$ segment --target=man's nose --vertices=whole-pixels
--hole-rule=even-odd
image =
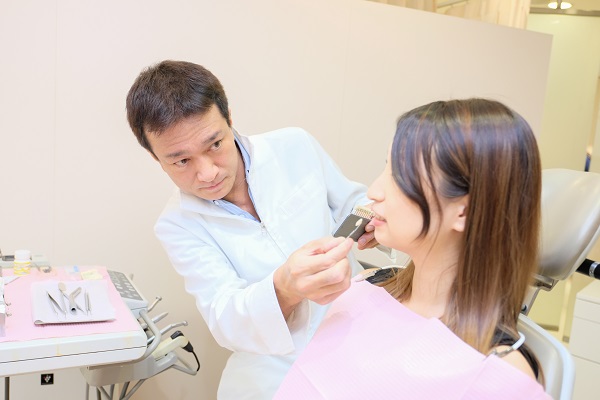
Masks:
[[[196,175],[198,180],[202,182],[212,182],[216,178],[218,171],[218,167],[210,160],[200,160],[196,166]]]

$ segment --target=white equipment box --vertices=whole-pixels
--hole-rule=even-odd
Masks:
[[[598,346],[598,339],[600,336],[600,280],[594,280],[577,294],[575,304],[573,320],[569,344],[569,348],[575,361],[576,373],[574,393],[573,400],[597,399],[597,384],[596,380],[600,373],[600,346]]]

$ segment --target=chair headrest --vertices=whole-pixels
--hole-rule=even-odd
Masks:
[[[581,265],[600,234],[600,174],[566,169],[544,169],[542,173],[542,220],[540,266],[539,275],[555,280],[563,280],[567,278]]]

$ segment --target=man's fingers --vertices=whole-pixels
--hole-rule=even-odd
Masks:
[[[346,257],[353,245],[353,239],[345,238],[341,238],[335,238],[337,243],[336,245],[328,249],[325,253],[327,255],[338,261]]]
[[[342,260],[330,268],[308,277],[304,280],[302,289],[305,293],[307,298],[321,304],[326,304],[331,301],[345,291],[350,286],[351,274],[351,270],[347,260]]]
[[[352,239],[341,237],[343,238],[335,238],[336,246],[329,249],[326,253],[315,254],[311,256],[311,268],[314,274],[327,269],[328,269],[340,261],[346,258],[353,245]]]
[[[345,237],[325,237],[320,239],[310,242],[306,245],[304,247],[312,253],[310,254],[324,254],[336,247],[340,244],[345,241]]]

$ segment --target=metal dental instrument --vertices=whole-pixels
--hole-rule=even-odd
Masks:
[[[156,316],[151,319],[153,323],[157,323],[168,315],[168,312],[164,312]],[[146,330],[149,328],[147,324],[144,322],[140,322],[142,329]]]
[[[77,302],[75,302],[76,308],[82,312],[85,313],[84,309],[81,308]]]
[[[157,295],[154,301],[147,309],[148,312],[152,311],[155,306],[162,300],[162,297],[158,296]]]
[[[184,320],[185,321],[182,321],[177,323],[173,323],[167,326],[160,330],[161,337],[163,335],[170,330],[171,330],[177,327],[183,326],[187,326],[188,322]],[[154,334],[147,339],[147,343],[148,343],[152,342],[155,338]]]
[[[66,315],[66,306],[64,300],[66,297],[68,300],[68,296],[66,293],[66,284],[65,286],[64,282],[59,282],[58,285],[60,291],[62,295],[61,298],[61,302]]]
[[[58,284],[59,288],[65,298],[66,297],[69,301],[69,306],[71,313],[75,314],[77,310],[78,309],[82,310],[81,309],[78,305],[75,300],[75,297],[77,297],[81,291],[81,287],[79,287],[72,292],[70,293],[72,294],[67,295],[66,290],[66,286],[64,282],[59,282]]]
[[[85,300],[86,314],[89,315],[91,314],[91,304],[89,296],[89,293],[86,289],[85,294]]]
[[[55,314],[58,319],[58,312],[56,308],[53,300],[51,296],[47,290],[47,294],[50,306],[52,310]]]
[[[75,299],[80,293],[81,291],[81,287],[78,287],[69,295],[70,309],[72,313],[76,313],[77,308],[78,309],[82,311],[83,311],[76,302]]]
[[[57,309],[61,311],[61,313],[65,313],[66,316],[66,314],[65,310],[62,308],[61,307],[53,296],[47,291],[47,295],[52,309],[55,313],[58,318],[58,313]]]

